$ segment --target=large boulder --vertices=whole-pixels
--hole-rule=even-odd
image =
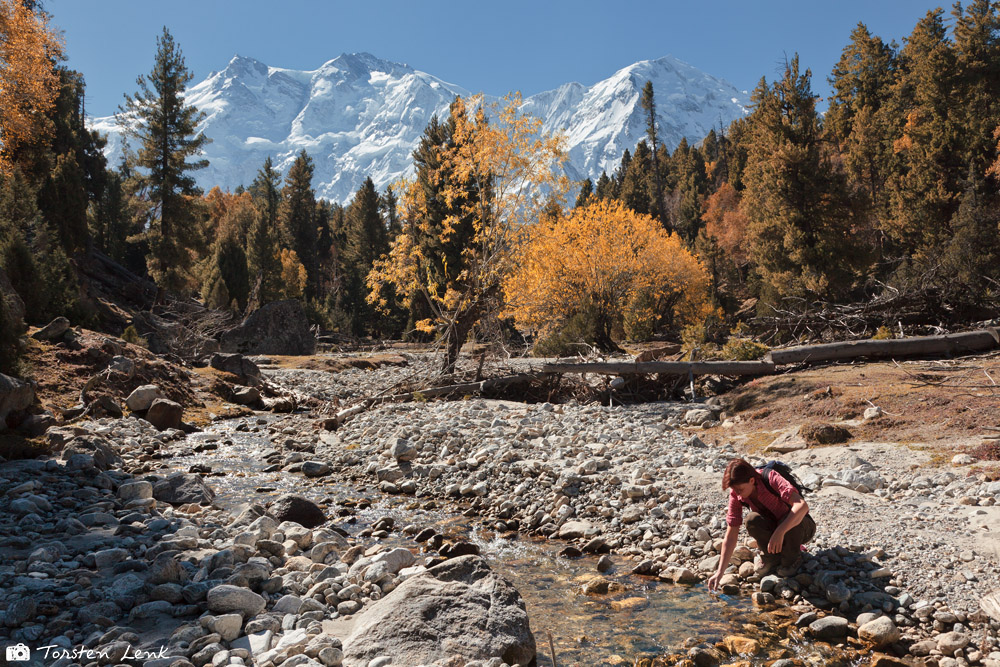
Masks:
[[[358,616],[352,633],[344,642],[344,666],[363,667],[377,656],[391,656],[393,664],[415,665],[433,663],[456,655],[464,661],[485,660],[496,657],[509,664],[534,664],[536,649],[523,599],[511,583],[491,570],[485,560],[477,556],[464,556],[444,562],[410,578]]]
[[[28,408],[34,400],[35,392],[33,385],[6,375],[0,374],[0,431],[5,429],[8,415],[13,412],[19,412]]]
[[[154,401],[166,397],[157,385],[151,384],[147,384],[138,387],[130,393],[126,400],[126,404],[131,411],[136,412],[143,412],[149,409]]]
[[[310,329],[302,304],[296,300],[285,300],[267,304],[251,314],[237,327],[223,334],[220,343],[221,351],[245,354],[312,355],[315,350],[315,337]]]
[[[269,513],[275,517],[279,522],[288,521],[297,523],[307,528],[313,528],[325,522],[326,518],[321,508],[313,502],[303,497],[292,494],[285,494],[278,497],[269,508]]]
[[[216,353],[211,357],[210,364],[212,368],[244,378],[250,378],[259,379],[261,375],[259,367],[252,361],[241,354],[235,353]]]
[[[181,427],[183,412],[183,408],[180,404],[165,398],[155,399],[149,407],[144,418],[159,430],[176,429]]]
[[[70,322],[66,317],[60,316],[54,319],[45,326],[32,334],[32,338],[42,341],[59,341],[70,327]]]
[[[223,584],[210,589],[207,594],[207,603],[209,611],[216,614],[239,613],[245,618],[250,618],[262,612],[266,605],[264,598],[248,589],[233,585]]]
[[[170,475],[154,483],[152,491],[153,496],[156,500],[168,503],[172,505],[180,505],[192,503],[205,504],[209,503],[214,499],[215,493],[198,475],[178,472]]]

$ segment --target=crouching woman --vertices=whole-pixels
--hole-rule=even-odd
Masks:
[[[762,552],[760,560],[755,566],[755,573],[763,577],[776,569],[779,576],[793,576],[802,563],[801,546],[815,536],[816,525],[809,513],[809,507],[793,484],[774,469],[763,469],[768,476],[766,482],[760,471],[743,459],[732,459],[723,474],[722,487],[729,490],[728,508],[726,520],[727,526],[717,571],[708,581],[709,591],[717,588],[736,547],[745,506],[750,509],[745,521],[747,531],[756,541]]]

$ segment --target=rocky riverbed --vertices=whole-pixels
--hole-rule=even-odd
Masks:
[[[691,405],[665,403],[625,406],[534,404],[473,400],[378,405],[329,433],[309,414],[244,418],[191,436],[177,430],[158,431],[138,418],[85,422],[76,427],[52,428],[45,435],[58,454],[47,460],[7,462],[0,467],[0,554],[0,640],[55,647],[41,664],[172,664],[355,665],[408,664],[526,664],[546,649],[531,636],[519,592],[477,555],[484,541],[470,541],[427,520],[405,524],[383,514],[357,531],[365,507],[383,497],[391,506],[427,511],[454,506],[484,532],[542,538],[569,559],[580,553],[594,571],[570,584],[594,600],[606,599],[624,613],[706,579],[717,565],[726,496],[717,488],[725,462],[742,451],[692,425]],[[794,579],[753,575],[751,543],[738,549],[722,592],[750,596],[762,615],[784,608],[791,616],[783,635],[767,646],[745,632],[717,629],[664,649],[663,663],[720,664],[757,653],[759,659],[833,665],[832,653],[792,647],[833,645],[876,657],[877,664],[999,665],[998,624],[979,610],[979,599],[997,586],[1000,484],[965,474],[964,464],[931,466],[928,453],[894,444],[856,443],[781,454],[817,492],[807,496],[819,528],[802,570]],[[264,368],[270,381],[321,400],[369,395],[396,384],[405,367],[334,373]],[[402,600],[480,599],[486,589],[495,592],[482,620],[471,615],[483,605],[460,606],[440,616],[442,626],[407,626],[416,614]],[[482,621],[492,632],[430,651],[405,638],[472,627]],[[243,472],[213,467],[221,448],[240,458]],[[649,583],[652,590],[630,594],[622,575]],[[254,447],[226,434],[255,433]],[[698,408],[716,416],[722,407],[709,401]],[[622,656],[604,655],[606,664],[628,664]],[[135,657],[135,650],[167,653]]]

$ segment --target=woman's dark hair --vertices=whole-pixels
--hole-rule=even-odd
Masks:
[[[723,490],[730,488],[732,484],[741,484],[756,478],[758,474],[755,468],[748,462],[740,458],[736,458],[729,461],[724,473],[722,481],[722,486]]]

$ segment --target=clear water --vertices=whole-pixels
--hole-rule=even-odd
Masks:
[[[537,644],[539,666],[551,666],[550,653],[553,649],[559,666],[600,665],[616,654],[632,665],[636,657],[652,657],[677,648],[692,636],[701,642],[714,642],[755,620],[748,600],[709,595],[703,583],[689,588],[628,574],[629,561],[612,556],[618,566],[603,576],[624,585],[626,591],[599,596],[584,595],[581,584],[598,575],[596,556],[568,559],[555,555],[565,544],[510,535],[499,535],[480,530],[456,508],[425,510],[411,497],[385,497],[373,488],[358,488],[330,477],[308,480],[308,496],[328,502],[365,501],[366,508],[333,523],[355,536],[385,515],[394,517],[396,529],[384,542],[412,547],[414,541],[398,531],[407,524],[433,528],[447,537],[465,539],[476,543],[493,568],[512,581],[524,599]],[[269,465],[260,455],[272,447],[262,433],[235,430],[242,419],[216,423],[203,433],[192,436],[194,445],[218,436],[217,449],[171,458],[170,468],[185,471],[193,464],[205,464],[221,475],[205,477],[217,494],[217,504],[236,511],[251,503],[264,503],[278,495],[291,492],[304,493],[302,475],[262,471]],[[631,598],[643,598],[636,608],[615,610],[614,603]]]

